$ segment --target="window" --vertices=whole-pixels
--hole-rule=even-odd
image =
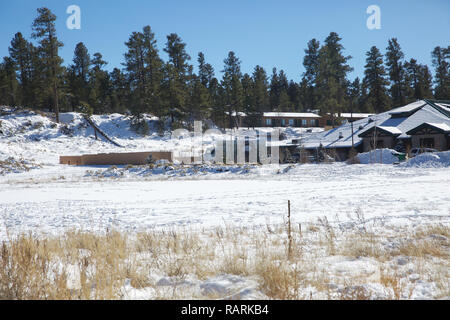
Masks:
[[[294,124],[294,119],[289,119],[289,126],[293,126]]]
[[[435,146],[434,142],[434,138],[420,138],[420,147],[427,148],[434,148]]]
[[[301,124],[302,122],[302,126],[307,126],[307,120],[306,119],[302,119],[302,120]]]
[[[269,125],[269,127],[272,123],[271,119],[269,118],[267,119],[266,120],[266,125]]]
[[[281,119],[281,126],[285,126],[286,122],[285,119]]]
[[[315,126],[315,119],[311,119],[310,121],[310,125],[313,126]]]

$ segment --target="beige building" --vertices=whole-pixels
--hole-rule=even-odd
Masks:
[[[140,165],[147,164],[151,161],[164,160],[173,161],[173,156],[172,152],[142,152],[120,153],[111,153],[91,154],[76,156],[60,156],[60,164],[77,165],[128,165],[126,164],[135,165]]]
[[[321,122],[322,117],[317,114],[311,112],[307,113],[288,112],[264,112],[262,119],[262,126],[265,127],[319,127],[323,126],[322,120]]]

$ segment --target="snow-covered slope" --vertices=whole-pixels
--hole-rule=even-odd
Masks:
[[[93,115],[91,118],[98,128],[114,141],[123,147],[118,147],[109,142],[100,135],[95,139],[94,131],[81,114],[73,112],[60,114],[61,123],[57,123],[47,114],[24,110],[17,111],[4,107],[0,107],[0,160],[12,157],[17,159],[22,158],[46,165],[52,165],[59,164],[59,155],[75,155],[91,153],[111,152],[146,151],[158,151],[191,152],[194,145],[200,150],[201,145],[205,151],[213,146],[215,139],[224,137],[224,134],[210,133],[195,137],[188,132],[173,138],[168,130],[161,136],[157,130],[156,118],[149,115],[143,115],[148,125],[149,131],[147,135],[142,135],[131,129],[131,117],[123,114]],[[255,134],[255,129],[262,133],[271,132],[273,128],[263,128],[247,129],[243,128],[238,130],[227,130],[226,135],[243,136],[241,135]],[[284,134],[287,139],[298,138],[303,135],[309,135],[305,128],[284,128]],[[323,129],[314,128],[313,133]]]

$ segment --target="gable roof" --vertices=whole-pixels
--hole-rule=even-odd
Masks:
[[[442,124],[450,127],[450,103],[432,100],[420,100],[404,106],[400,107],[356,121],[352,123],[347,123],[333,129],[311,135],[301,140],[304,144],[305,148],[317,148],[321,143],[325,148],[346,147],[352,147],[352,125],[353,123],[353,141],[355,146],[362,142],[362,137],[366,131],[376,126],[401,139],[411,137],[408,133],[411,129],[415,128],[424,123]],[[448,105],[448,115],[446,114]]]
[[[412,135],[416,133],[425,128],[428,128],[444,134],[450,132],[450,125],[449,125],[445,123],[433,123],[425,122],[427,123],[423,123],[416,127],[410,130],[405,134]]]
[[[366,130],[358,135],[360,137],[366,137],[376,130],[378,130],[386,135],[393,136],[397,136],[403,133],[397,127],[385,126],[372,126],[370,129]]]

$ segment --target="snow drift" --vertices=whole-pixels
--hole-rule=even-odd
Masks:
[[[392,164],[399,161],[398,157],[394,155],[399,153],[398,152],[392,149],[385,148],[383,149],[378,149],[371,151],[363,153],[361,153],[356,156],[360,163],[363,164],[379,163],[386,164]]]
[[[444,151],[446,152],[426,153],[420,154],[406,162],[407,163],[401,164],[405,167],[428,167],[426,168],[432,167],[436,168],[443,167],[450,167],[450,151]]]

